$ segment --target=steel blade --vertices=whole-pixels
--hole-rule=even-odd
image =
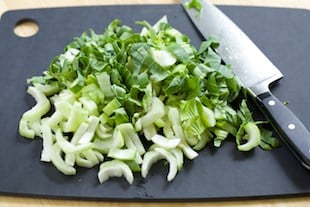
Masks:
[[[283,77],[282,73],[274,65],[250,39],[239,27],[220,10],[212,4],[205,0],[199,0],[202,6],[200,11],[194,8],[188,8],[185,6],[185,9],[191,19],[203,36],[207,39],[212,35],[216,36],[220,40],[220,45],[216,50],[226,64],[231,64],[233,70],[245,87],[249,89],[254,96],[261,94],[269,90],[269,84]],[[181,0],[182,4],[186,5],[191,0]]]

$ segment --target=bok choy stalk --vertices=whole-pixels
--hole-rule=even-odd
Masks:
[[[202,42],[198,50],[191,44],[189,38],[170,25],[165,16],[152,26],[146,21],[136,22],[143,27],[140,33],[134,32],[130,27],[120,24],[119,20],[112,21],[102,34],[97,34],[92,30],[88,33],[84,33],[66,46],[63,53],[53,59],[48,69],[42,75],[29,79],[28,92],[38,103],[21,117],[19,131],[22,136],[32,139],[36,136],[43,139],[42,161],[53,163],[58,170],[67,175],[77,174],[77,166],[89,168],[100,164],[98,178],[101,183],[114,176],[124,176],[129,183],[135,182],[133,172],[141,172],[145,178],[154,163],[161,159],[168,160],[169,166],[168,181],[172,181],[182,168],[184,158],[193,159],[198,156],[198,152],[210,143],[218,148],[226,138],[235,139],[238,150],[246,151],[258,146],[268,150],[278,145],[278,141],[271,137],[270,133],[261,130],[253,119],[245,101],[239,101],[242,87],[230,69],[230,65],[225,65],[214,51],[219,44],[214,37]]]

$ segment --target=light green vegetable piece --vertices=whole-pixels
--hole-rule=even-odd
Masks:
[[[123,162],[119,160],[113,160],[111,161],[107,161],[101,164],[100,167],[98,174],[98,178],[101,184],[107,180],[111,177],[120,177],[124,176],[129,184],[132,184],[134,179],[133,174],[129,167]]]
[[[168,67],[174,65],[177,60],[174,55],[173,55],[169,52],[166,50],[159,50],[154,48],[150,48],[150,53],[155,62],[159,64],[160,66],[164,67]]]
[[[144,156],[144,160],[142,164],[141,174],[144,179],[147,175],[152,165],[158,161],[162,159],[164,159],[168,161],[169,163],[169,171],[167,177],[167,181],[172,181],[176,175],[177,174],[178,164],[178,163],[175,157],[168,151],[162,148],[158,148],[158,147],[153,150],[155,151],[148,151]]]
[[[247,134],[243,137],[248,141],[246,143],[239,145],[238,146],[238,150],[243,151],[248,151],[259,145],[261,141],[261,136],[260,131],[256,124],[252,122],[248,122],[250,123],[245,124],[244,129],[246,133]]]
[[[31,86],[29,86],[27,92],[29,94],[35,99],[36,103],[36,105],[32,108],[23,114],[19,124],[19,133],[23,136],[27,138],[33,139],[35,136],[35,130],[31,129],[29,125],[34,122],[41,119],[41,117],[47,113],[50,109],[50,103],[46,96],[40,90],[35,87]]]
[[[75,175],[76,173],[76,169],[73,167],[65,163],[65,162],[62,158],[61,154],[62,152],[60,147],[58,143],[55,143],[52,148],[51,157],[50,157],[52,162],[57,169],[61,172],[66,175]]]

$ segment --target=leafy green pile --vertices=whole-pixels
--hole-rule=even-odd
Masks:
[[[28,80],[28,93],[33,96],[37,103],[33,108],[24,113],[20,121],[19,131],[22,136],[33,139],[37,136],[43,139],[42,161],[52,162],[58,170],[67,175],[76,175],[76,166],[86,167],[90,168],[100,164],[98,175],[99,181],[103,182],[112,176],[124,176],[129,183],[133,183],[133,172],[140,172],[145,178],[153,163],[161,159],[166,159],[169,163],[169,173],[167,178],[170,182],[182,168],[184,155],[189,159],[194,159],[209,142],[218,148],[228,136],[235,140],[238,149],[245,152],[259,146],[265,149],[271,149],[279,144],[268,132],[258,128],[244,100],[240,100],[243,89],[228,65],[223,64],[219,55],[214,52],[214,48],[218,47],[219,43],[214,37],[202,42],[199,50],[195,49],[189,38],[168,24],[165,16],[152,26],[144,20],[136,23],[143,26],[141,33],[135,33],[130,27],[120,24],[119,20],[112,21],[103,34],[96,34],[92,29],[89,34],[85,33],[65,47],[64,52],[55,58],[43,76],[37,76]],[[233,107],[232,102],[239,107]]]

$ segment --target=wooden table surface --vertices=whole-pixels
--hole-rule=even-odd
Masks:
[[[223,206],[234,207],[239,206],[262,207],[299,207],[310,206],[310,196],[287,198],[261,199],[242,200],[232,201],[218,201],[196,202],[131,202],[103,201],[81,201],[73,200],[51,199],[35,198],[12,196],[6,196],[2,195],[0,198],[0,207],[8,206],[12,207],[35,206],[33,207],[52,206],[86,206],[93,207],[97,206],[122,207],[151,207],[155,206],[186,207],[207,207],[216,206],[220,207]],[[0,15],[5,11],[17,9],[53,7],[76,6],[101,5],[122,4],[165,4],[178,3],[178,0],[29,0],[25,1],[19,0],[0,0]],[[240,5],[263,6],[310,9],[310,0],[211,0],[214,4],[229,5]],[[24,28],[27,34],[27,30],[31,30],[31,28]]]

